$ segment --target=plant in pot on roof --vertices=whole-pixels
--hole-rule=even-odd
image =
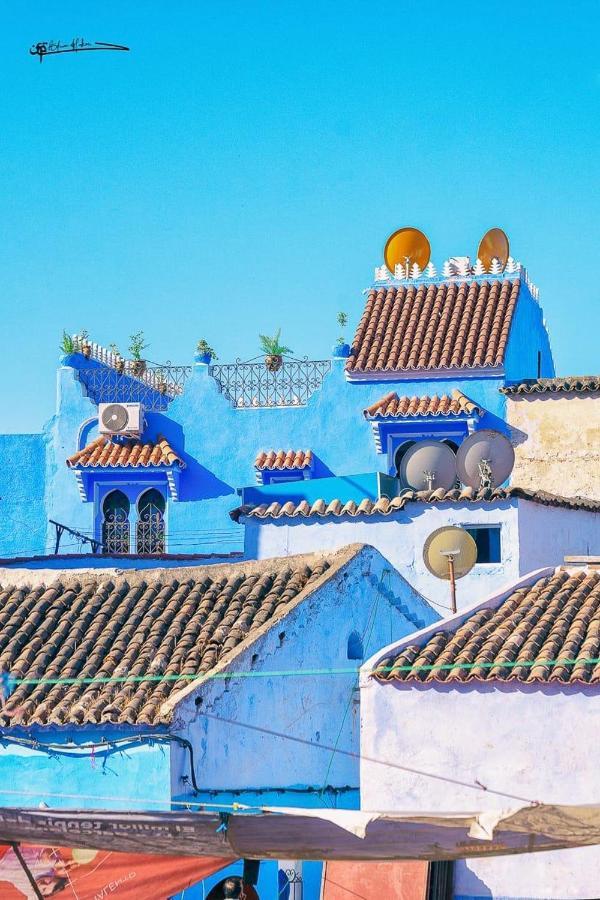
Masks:
[[[75,342],[73,338],[68,334],[66,330],[63,330],[62,339],[61,338],[60,349],[64,358],[75,352]]]
[[[337,341],[335,346],[333,349],[333,355],[336,357],[340,357],[344,358],[350,356],[350,347],[346,342],[344,334],[341,334]],[[345,329],[348,323],[348,315],[344,312],[339,312],[337,315],[337,322],[341,329]]]
[[[131,370],[133,375],[138,376],[143,375],[146,370],[146,361],[142,356],[143,351],[149,346],[145,343],[143,330],[130,336],[130,341],[129,350],[132,360],[132,365]]]
[[[88,332],[84,328],[79,334],[79,343],[80,351],[86,359],[91,357],[92,348],[89,340],[89,336]]]
[[[111,353],[113,358],[113,364],[116,371],[120,374],[124,373],[125,365],[125,361],[121,355],[117,345],[114,343],[108,344],[108,349]]]
[[[282,358],[284,354],[290,354],[294,351],[280,343],[281,328],[279,328],[274,336],[259,335],[260,342],[262,351],[265,355],[265,365],[268,371],[276,372],[281,368],[283,360]]]
[[[197,342],[195,357],[195,361],[199,363],[210,364],[212,360],[217,360],[218,356],[212,347],[209,345],[205,339],[202,339]]]

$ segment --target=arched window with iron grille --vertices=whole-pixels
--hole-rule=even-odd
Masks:
[[[121,490],[112,490],[104,499],[102,507],[103,514],[102,531],[102,552],[106,554],[121,553],[126,554],[130,552],[130,525],[129,521],[130,503],[126,495]]]
[[[157,489],[150,489],[140,496],[138,503],[138,520],[136,532],[136,548],[138,554],[153,554],[165,552],[165,525],[164,521],[165,499]]]

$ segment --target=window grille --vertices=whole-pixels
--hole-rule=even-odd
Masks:
[[[129,500],[123,492],[116,490],[107,495],[103,503],[102,548],[104,554],[128,554],[130,550],[130,530],[129,515],[130,507]]]
[[[164,553],[166,548],[164,514],[165,508],[165,500],[158,490],[152,489],[143,494],[138,504],[139,516],[136,531],[136,548],[139,555]]]

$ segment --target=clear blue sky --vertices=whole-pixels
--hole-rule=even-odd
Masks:
[[[455,3],[399,2],[203,2],[196,0],[91,3],[48,1],[6,4],[3,14],[0,178],[2,328],[0,366],[3,389],[0,431],[37,431],[53,412],[54,374],[61,331],[87,329],[94,340],[126,348],[131,332],[145,329],[151,360],[190,362],[196,339],[206,337],[224,361],[257,354],[257,334],[282,327],[284,340],[300,355],[326,357],[338,333],[334,314],[344,308],[353,328],[388,232],[406,223],[423,228],[430,237],[437,265],[450,254],[474,254],[481,233],[496,224],[508,231],[514,256],[524,262],[541,292],[559,373],[599,373],[600,151],[600,8],[597,2]],[[39,60],[27,54],[32,42],[75,37],[129,44],[132,52],[73,54]]]

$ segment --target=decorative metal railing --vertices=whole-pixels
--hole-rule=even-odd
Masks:
[[[162,511],[155,506],[151,504],[142,509],[136,528],[136,552],[141,555],[161,553],[165,553],[165,525]]]
[[[238,360],[233,364],[213,365],[210,369],[210,373],[215,379],[221,391],[236,408],[279,407],[294,407],[305,406],[313,393],[321,388],[325,377],[331,370],[331,360],[310,360],[306,358],[300,360],[284,358],[280,369],[274,372],[267,369],[263,357],[259,362],[252,360],[245,362]]]
[[[102,525],[102,552],[105,554],[130,554],[130,524],[128,520],[120,517],[116,517],[111,520],[105,520]]]
[[[100,366],[76,370],[80,381],[85,387],[87,395],[96,403],[107,402],[141,402],[145,409],[151,411],[165,411],[170,401],[183,392],[184,385],[192,370],[192,366],[175,366],[167,363],[163,365],[149,365],[141,377],[126,368],[122,373],[110,367]]]

